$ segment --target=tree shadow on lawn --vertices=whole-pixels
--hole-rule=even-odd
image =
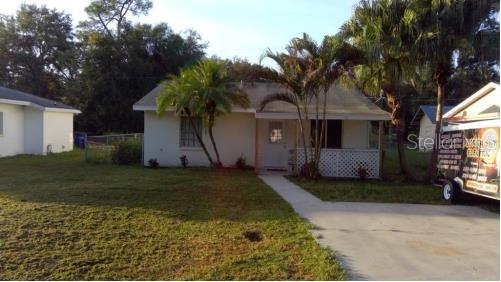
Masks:
[[[0,179],[0,194],[22,202],[53,203],[68,205],[75,205],[134,208],[159,210],[181,219],[206,221],[210,219],[233,220],[254,220],[277,219],[290,217],[293,209],[251,172],[232,170],[213,170],[200,168],[180,169],[150,169],[137,166],[124,166],[87,164],[79,162],[45,163],[33,161],[31,156],[27,162],[16,160],[9,165],[9,161],[0,161],[0,167],[3,175]]]

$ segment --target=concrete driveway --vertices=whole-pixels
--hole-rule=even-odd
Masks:
[[[349,280],[500,280],[500,226],[499,215],[476,207],[463,206],[365,203],[337,202],[324,202],[279,175],[261,175],[261,179],[289,202],[300,216],[306,218],[318,228],[311,231],[320,244],[332,248],[348,272]]]

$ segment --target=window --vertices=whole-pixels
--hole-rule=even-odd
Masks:
[[[180,147],[200,147],[200,145],[198,141],[196,135],[196,131],[200,136],[202,133],[202,123],[200,118],[192,118],[195,128],[190,124],[190,121],[188,117],[181,117],[180,122]]]
[[[278,143],[282,143],[283,141],[283,122],[269,122],[269,142],[273,144]]]
[[[321,145],[322,148],[334,149],[341,148],[342,144],[342,120],[328,120],[325,128],[326,132],[324,134],[324,138]],[[314,144],[316,131],[315,129],[317,124],[315,120],[310,121],[311,129],[311,141],[312,147]],[[318,133],[320,137],[320,131],[322,127],[322,121],[318,120],[319,131]]]
[[[1,137],[4,133],[3,118],[3,112],[0,112],[0,135]]]

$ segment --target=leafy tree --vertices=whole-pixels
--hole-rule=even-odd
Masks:
[[[467,54],[466,50],[474,50],[474,37],[481,31],[482,25],[487,18],[494,12],[492,9],[497,6],[494,1],[461,0],[455,1],[415,0],[413,4],[418,17],[417,27],[419,26],[420,34],[415,46],[416,53],[421,59],[425,61],[430,70],[432,80],[435,84],[437,89],[436,96],[437,109],[436,114],[436,127],[435,136],[440,135],[445,93],[445,87],[449,79],[454,74],[455,56],[459,50],[463,50],[463,54]],[[433,180],[433,175],[436,170],[436,165],[438,153],[438,146],[434,146],[430,162],[424,179]],[[483,41],[476,49],[481,52]]]
[[[202,118],[204,126],[207,129],[216,158],[216,162],[214,162],[201,137],[195,129],[197,139],[204,151],[210,163],[218,167],[222,166],[221,160],[214,136],[213,131],[214,124],[217,117],[231,112],[233,106],[239,106],[246,109],[250,103],[246,93],[242,92],[232,81],[223,63],[217,60],[204,60],[193,66],[182,71],[179,76],[170,76],[168,81],[165,83],[165,87],[157,102],[157,112],[162,113],[168,107],[174,107],[175,113],[187,115],[191,125],[194,128],[193,116]]]
[[[362,0],[356,8],[351,19],[341,27],[340,35],[349,43],[353,44],[365,53],[366,63],[358,67],[355,72],[360,85],[368,92],[376,95],[380,93],[386,98],[388,107],[391,111],[391,120],[397,135],[397,147],[401,173],[407,178],[412,178],[411,174],[407,167],[405,155],[405,148],[406,116],[407,110],[406,99],[399,90],[402,84],[407,83],[413,78],[416,63],[412,49],[418,34],[416,27],[417,15],[410,5],[410,1],[404,0],[382,0],[374,1]]]
[[[78,66],[76,61],[75,44],[72,32],[72,22],[70,16],[56,10],[51,10],[43,6],[39,6],[22,4],[15,16],[1,16],[0,21],[0,82],[4,85],[41,96],[51,98],[56,98],[64,100],[65,88],[75,80],[78,70]]]
[[[132,105],[145,94],[156,86],[166,75],[178,73],[179,69],[192,64],[203,57],[206,45],[200,41],[200,37],[195,31],[189,31],[184,35],[175,33],[164,23],[155,26],[144,24],[133,25],[128,19],[129,14],[133,15],[147,12],[151,5],[149,1],[123,1],[93,1],[87,9],[90,19],[81,24],[78,36],[83,45],[82,49],[84,54],[80,77],[82,92],[81,97],[83,114],[77,117],[78,129],[97,133],[108,132],[135,132],[143,130],[142,114],[132,111]]]
[[[115,41],[119,41],[121,39],[123,31],[129,24],[127,21],[127,16],[131,14],[134,16],[141,15],[146,15],[152,7],[152,2],[148,0],[94,0],[85,9],[85,10],[89,16],[88,20],[81,23],[81,26],[87,29],[100,31],[106,33],[109,37]]]

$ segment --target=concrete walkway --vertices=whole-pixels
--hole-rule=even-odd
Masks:
[[[319,229],[311,231],[321,245],[330,247],[341,261],[348,273],[351,280],[500,280],[500,226],[499,215],[476,207],[439,205],[391,204],[339,202],[324,202],[279,175],[261,175],[260,178],[291,204],[300,216],[307,219]]]

